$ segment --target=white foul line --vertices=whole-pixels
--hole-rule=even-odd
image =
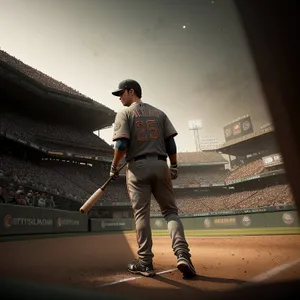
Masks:
[[[273,268],[254,277],[241,285],[242,286],[251,285],[265,281],[275,276],[283,271],[288,269],[299,263],[300,263],[300,259],[298,259],[284,264],[282,264]],[[142,278],[146,278],[143,276],[138,276],[134,277],[126,278],[110,282],[105,283],[100,285],[100,287],[109,286],[124,282],[126,282],[136,280]],[[175,268],[167,270],[156,273],[158,275],[172,272],[178,269],[176,268]]]
[[[247,283],[242,284],[242,286],[251,285],[265,281],[269,279],[290,268],[299,263],[300,263],[300,259],[298,259],[284,264],[282,264],[271,269],[254,277],[246,282]]]
[[[113,285],[124,282],[136,280],[142,278],[146,278],[143,276],[136,276],[138,277],[134,277],[126,278],[114,281],[105,283],[100,285],[100,287],[108,286]],[[176,270],[177,270],[177,268],[174,268],[172,269],[167,270],[159,272],[155,273],[158,274],[158,275],[167,273],[172,272]]]

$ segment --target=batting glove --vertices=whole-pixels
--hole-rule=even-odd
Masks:
[[[178,172],[177,163],[175,164],[171,164],[170,168],[171,178],[173,180],[177,179],[178,175]]]
[[[110,177],[113,177],[112,180],[117,180],[117,179],[119,176],[119,172],[117,171],[117,167],[116,167],[112,165],[110,171]]]

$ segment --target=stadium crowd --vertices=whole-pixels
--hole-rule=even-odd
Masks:
[[[46,122],[42,120],[37,120],[31,119],[25,116],[18,116],[18,114],[1,111],[0,127],[2,131],[10,134],[27,141],[36,143],[40,140],[49,140],[62,141],[65,143],[70,143],[78,146],[83,145],[85,148],[90,147],[100,149],[97,151],[98,155],[100,150],[109,151],[111,152],[112,148],[103,140],[91,132],[83,131],[79,129],[74,130],[74,128],[66,125]],[[58,145],[56,142],[55,146],[57,149]],[[52,142],[52,148],[54,145]],[[88,153],[90,153],[89,149]]]
[[[277,206],[291,204],[294,202],[292,194],[288,185],[276,185],[257,190],[251,190],[236,192],[225,191],[216,195],[212,195],[206,196],[202,194],[196,194],[186,190],[186,193],[181,191],[179,196],[175,194],[176,200],[180,213],[196,213],[214,211],[255,208],[271,206]],[[153,213],[160,212],[160,208],[154,198],[152,198],[151,205],[151,210]]]
[[[0,159],[0,178],[11,178],[4,184],[0,182],[0,202],[43,207],[59,207],[59,203],[55,206],[53,197],[58,196],[82,203],[108,178],[110,164],[100,163],[94,165],[49,158],[36,163],[20,159],[8,154],[1,154]],[[191,213],[237,209],[241,209],[291,204],[293,200],[292,195],[287,185],[274,185],[263,189],[242,191],[236,192],[224,189],[222,193],[207,196],[193,193],[187,190],[177,189],[181,191],[175,197],[181,213],[193,212]],[[226,179],[234,179],[255,174],[263,169],[261,159],[245,164],[231,172],[227,170],[212,170],[208,168],[202,168],[202,172],[196,167],[185,167],[181,168],[179,179],[174,181],[174,185],[181,184],[217,182]],[[119,179],[109,185],[100,202],[129,202],[128,193],[126,187],[124,171]],[[159,212],[159,207],[156,201],[151,201],[151,212]]]
[[[74,200],[81,203],[85,201],[103,182],[107,178],[109,170],[109,164],[99,164],[95,167],[85,164],[71,162],[61,161],[57,159],[43,160],[38,164],[28,161],[22,160],[7,154],[1,154],[0,179],[5,177],[12,179],[4,184],[0,182],[0,202],[24,205],[32,205],[42,207],[55,207],[53,196],[61,196],[65,198]],[[180,189],[180,195],[176,195],[176,200],[181,212],[196,212],[216,211],[232,209],[240,209],[291,204],[293,202],[292,193],[287,185],[274,185],[263,189],[234,192],[230,190],[224,190],[221,194],[207,196]],[[107,201],[112,202],[129,202],[125,181],[125,176],[120,176],[119,180],[110,184],[107,188],[101,202]],[[187,168],[186,173],[181,174],[183,183],[195,181],[201,184],[201,179],[207,181],[207,177],[219,179],[218,176],[224,176],[224,173],[220,175],[213,175],[217,173],[204,172],[198,175],[196,171],[188,172],[193,168]],[[249,170],[256,170],[260,167],[259,162],[256,161],[241,167],[242,171],[234,170],[232,176],[230,175],[226,178],[236,178],[244,174],[250,175]],[[151,205],[152,212],[159,212],[159,205],[152,198]]]
[[[263,162],[261,158],[258,159],[244,162],[245,163],[229,171],[228,169],[222,170],[217,170],[209,168],[204,167],[200,168],[196,166],[189,166],[179,167],[179,177],[174,181],[174,185],[183,185],[208,184],[222,182],[226,182],[256,175],[271,172],[282,168],[282,165],[275,166],[271,168],[264,168]]]
[[[264,171],[264,167],[262,159],[261,158],[253,161],[247,162],[244,164],[238,167],[229,174],[225,179],[225,181],[234,180],[250,176],[258,175]]]
[[[56,207],[53,196],[46,193],[41,192],[26,188],[22,186],[16,186],[12,183],[6,184],[2,182],[0,185],[0,203],[4,203],[20,205],[35,206],[43,208],[47,207],[48,208],[54,208]]]
[[[195,167],[180,167],[179,170],[179,175],[177,179],[173,181],[174,185],[203,184],[208,184],[216,182],[224,182],[225,179],[229,172],[228,170],[211,170],[208,168],[203,169],[199,170],[199,168]]]
[[[25,202],[17,202],[6,195],[10,194],[15,196],[17,191],[15,187],[12,190],[12,186],[23,186],[30,188],[29,194],[32,194],[32,189],[37,191],[33,194],[39,197],[41,193],[44,198],[50,198],[54,196],[59,196],[77,201],[81,203],[85,201],[103,182],[108,176],[108,168],[103,164],[101,168],[95,168],[78,164],[50,161],[52,162],[42,162],[37,165],[32,162],[18,159],[10,155],[2,154],[0,158],[1,160],[1,170],[2,178],[9,178],[5,184],[0,183],[2,194],[1,202],[19,204],[25,204]],[[101,199],[101,201],[121,202],[124,201],[128,202],[129,200],[127,195],[124,177],[120,177],[119,181],[107,187],[105,195]]]

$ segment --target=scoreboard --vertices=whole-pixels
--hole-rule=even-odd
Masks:
[[[250,116],[246,116],[248,117],[243,118],[232,123],[228,125],[227,125],[223,128],[225,139],[226,142],[240,137],[254,132],[253,125]]]

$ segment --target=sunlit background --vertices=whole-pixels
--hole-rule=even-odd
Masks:
[[[196,151],[193,134],[189,129],[189,120],[202,120],[201,137],[215,139],[217,145],[224,142],[223,126],[236,118],[247,114],[251,117],[255,130],[269,121],[269,115],[246,42],[232,1],[228,0],[192,0],[152,1],[124,0],[62,0],[43,1],[37,0],[0,0],[0,45],[1,49],[16,57],[25,63],[58,80],[116,111],[122,109],[121,101],[111,95],[111,91],[125,78],[133,78],[140,82],[144,91],[142,100],[158,107],[167,113],[180,134],[176,138],[179,151]],[[100,130],[100,136],[111,145],[112,128]]]

